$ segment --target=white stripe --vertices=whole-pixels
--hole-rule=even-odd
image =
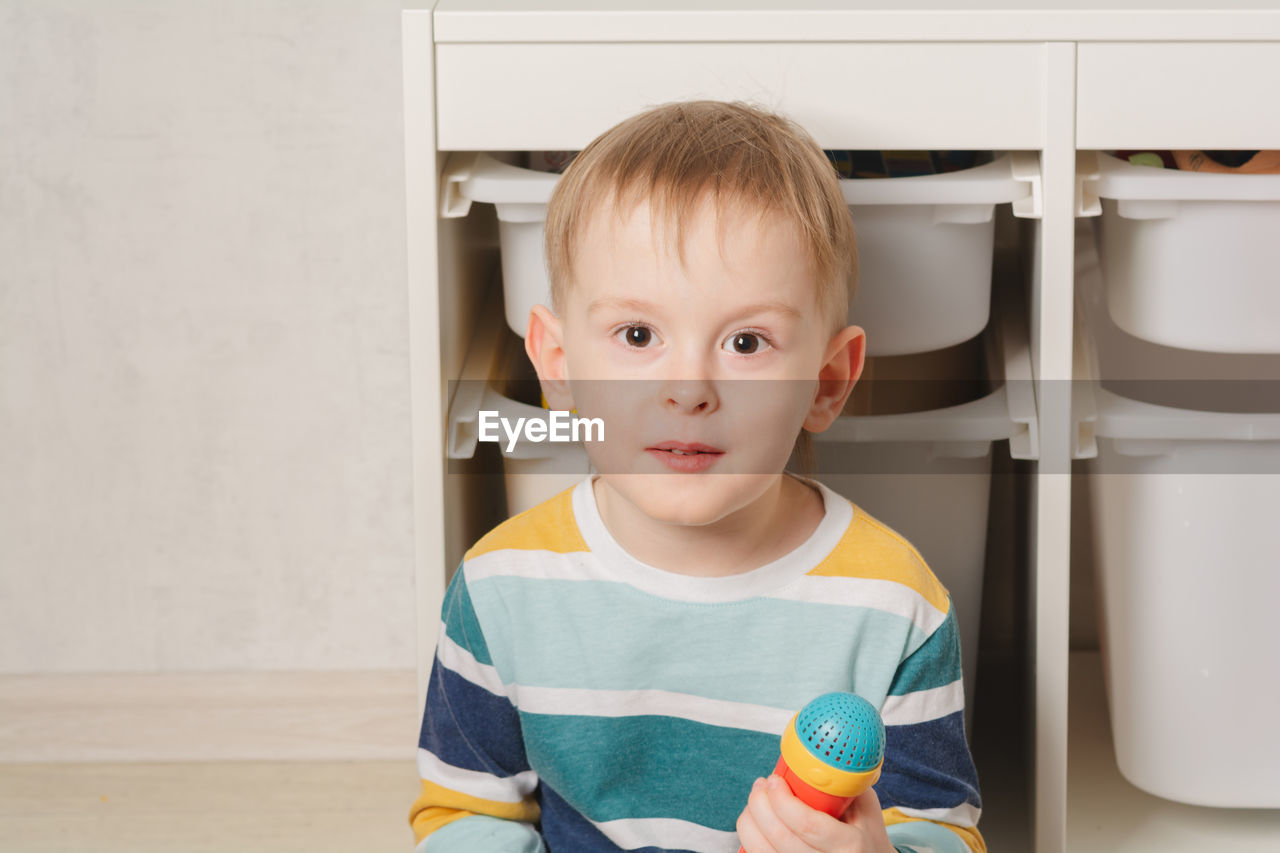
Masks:
[[[823,517],[807,539],[792,552],[769,563],[738,574],[704,577],[674,573],[644,563],[625,550],[610,533],[599,512],[592,488],[593,475],[579,483],[572,495],[574,516],[584,541],[590,549],[613,573],[615,578],[651,595],[672,600],[704,603],[738,601],[765,596],[794,580],[830,554],[837,547],[853,519],[854,509],[851,503],[821,483],[807,481],[821,491],[825,510]]]
[[[891,580],[806,574],[764,593],[764,597],[797,602],[878,609],[910,620],[926,635],[932,634],[945,619],[946,613],[933,606],[925,597],[908,586]],[[588,552],[560,553],[542,550],[500,550],[483,554],[468,561],[465,567],[467,583],[474,583],[496,577],[514,577],[539,580],[590,581],[634,584],[635,577],[628,580],[621,578]],[[726,589],[722,598],[729,600],[742,597],[743,591]],[[719,600],[707,592],[687,598],[708,601]],[[665,597],[679,598],[670,592],[674,578],[667,581]]]
[[[478,662],[470,651],[460,646],[449,637],[442,625],[437,644],[436,655],[441,664],[468,681],[498,696],[512,697],[493,666]]]
[[[497,577],[620,584],[664,599],[700,603],[723,603],[753,597],[768,597],[780,587],[793,583],[795,579],[778,576],[783,574],[801,576],[806,566],[788,561],[769,565],[778,567],[772,572],[757,570],[736,575],[709,577],[700,577],[662,570],[641,563],[628,556],[629,564],[613,564],[590,551],[558,552],[547,550],[503,549],[482,554],[467,561],[464,567],[467,584],[474,584]]]
[[[712,725],[756,731],[780,736],[795,711],[766,706],[716,699],[656,689],[608,690],[545,687],[522,685],[519,690],[521,712],[609,717],[656,715],[679,718]]]
[[[926,598],[908,586],[891,580],[835,576],[806,575],[774,593],[771,597],[814,604],[833,604],[838,606],[872,608],[891,613],[909,619],[928,636],[946,619],[946,613],[933,606]]]
[[[615,581],[619,579],[605,571],[598,560],[589,552],[578,551],[566,553],[544,550],[503,549],[484,553],[465,562],[465,577],[469,584],[495,577],[515,577],[542,580]]]
[[[482,799],[507,803],[518,803],[532,794],[538,782],[537,774],[531,770],[506,777],[499,777],[487,773],[460,768],[445,763],[428,750],[419,747],[417,761],[420,777],[454,791]]]
[[[900,806],[894,807],[905,816],[924,819],[942,823],[946,823],[965,828],[975,828],[982,810],[967,803],[951,808],[923,809],[913,809]]]
[[[964,697],[963,682],[958,679],[949,684],[936,688],[914,692],[899,696],[888,695],[880,711],[885,725],[907,725],[925,722],[943,717],[958,711],[962,711],[964,707]]]
[[[648,819],[623,819],[593,824],[605,835],[619,847],[625,850],[647,847],[696,850],[705,853],[735,853],[740,846],[736,833],[717,830],[694,823],[677,819],[652,818]]]

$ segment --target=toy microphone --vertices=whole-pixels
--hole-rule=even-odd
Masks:
[[[885,735],[883,723],[875,707],[868,701],[853,693],[833,692],[819,696],[801,708],[788,724],[781,738],[780,758],[773,772],[784,780],[794,795],[809,806],[834,817],[841,816],[853,800],[872,786],[879,778],[883,761]]]

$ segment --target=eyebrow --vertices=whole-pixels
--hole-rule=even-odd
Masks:
[[[652,312],[659,306],[654,303],[634,298],[606,297],[591,301],[586,312],[588,316],[603,310],[616,309],[634,311],[640,313]],[[779,315],[786,319],[797,320],[802,318],[801,312],[788,303],[777,301],[764,301],[745,306],[734,316],[747,316],[766,313]]]

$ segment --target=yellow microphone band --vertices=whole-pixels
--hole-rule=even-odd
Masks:
[[[781,738],[781,756],[794,773],[815,789],[836,797],[851,797],[859,795],[874,785],[880,775],[883,762],[870,771],[859,772],[842,770],[831,766],[812,754],[800,739],[795,730],[796,717],[792,717]]]

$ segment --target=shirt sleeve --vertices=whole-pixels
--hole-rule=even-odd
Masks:
[[[963,677],[958,630],[954,610],[948,598],[946,616],[927,639],[900,664],[882,710],[886,736],[884,770],[876,788],[882,806],[890,840],[901,851],[924,853],[985,853],[987,847],[977,827],[981,803],[976,770],[965,738]]]
[[[418,765],[422,789],[408,816],[421,853],[546,853],[536,825],[541,812],[535,795],[538,781],[527,760],[518,713],[496,671],[465,581],[465,564],[455,574],[446,593],[442,611],[442,624],[427,691],[418,750]]]

